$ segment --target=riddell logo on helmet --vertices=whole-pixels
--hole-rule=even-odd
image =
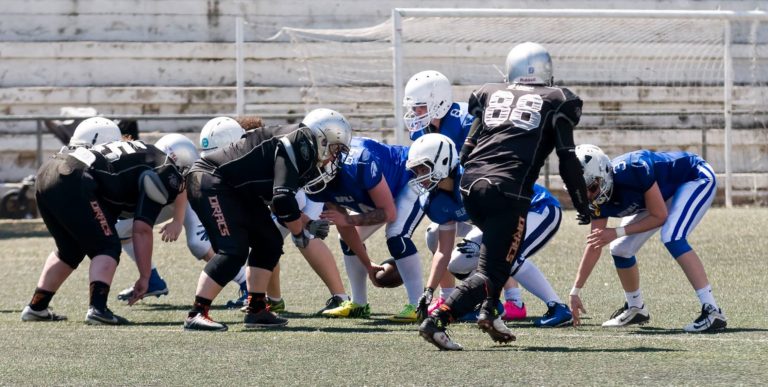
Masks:
[[[227,223],[224,216],[217,196],[210,196],[209,199],[209,203],[213,210],[212,215],[214,219],[215,219],[221,235],[224,236],[229,236],[230,234]]]
[[[528,83],[537,81],[537,78],[535,77],[519,77],[518,80],[518,82]]]
[[[101,228],[105,236],[109,236],[113,235],[113,234],[104,214],[98,202],[94,200],[89,202],[93,211],[95,219],[98,221]]]

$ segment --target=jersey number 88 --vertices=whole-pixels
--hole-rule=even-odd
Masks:
[[[541,121],[541,116],[540,111],[543,104],[543,100],[539,94],[526,94],[519,97],[515,104],[515,96],[512,92],[504,90],[498,90],[491,95],[487,106],[484,111],[484,123],[489,128],[493,128],[507,121],[511,121],[515,127],[526,130],[531,130],[537,128]]]

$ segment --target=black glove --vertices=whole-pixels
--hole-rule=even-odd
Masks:
[[[307,247],[311,239],[314,239],[313,235],[309,233],[305,228],[300,233],[296,235],[292,234],[292,240],[295,246],[301,249],[303,249]]]
[[[432,301],[434,289],[427,287],[422,295],[419,299],[417,303],[416,313],[417,317],[417,322],[420,323],[428,317],[428,308]]]
[[[330,228],[330,222],[327,220],[310,220],[305,227],[306,230],[315,237],[320,239],[324,239],[328,236]]]
[[[468,258],[475,256],[479,256],[480,249],[480,245],[478,243],[468,239],[464,239],[456,245],[457,250],[463,254]]]
[[[578,212],[576,218],[577,220],[579,225],[586,225],[591,223],[591,217],[589,213],[587,211],[586,213]]]

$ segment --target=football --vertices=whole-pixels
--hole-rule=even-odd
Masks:
[[[384,270],[377,272],[375,276],[377,280],[382,287],[390,288],[394,288],[399,286],[403,284],[403,282],[393,258],[391,258],[381,263],[384,268]]]

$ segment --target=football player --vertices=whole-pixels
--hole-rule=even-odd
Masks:
[[[579,223],[586,224],[590,221],[582,168],[574,152],[573,129],[580,119],[582,101],[566,88],[553,87],[552,62],[549,53],[539,44],[528,42],[516,46],[508,53],[506,64],[508,82],[486,84],[471,94],[468,110],[476,118],[459,157],[465,169],[459,185],[469,219],[483,232],[480,257],[477,271],[456,288],[443,305],[424,320],[419,329],[422,337],[439,348],[446,350],[461,350],[461,346],[450,339],[445,332],[447,325],[457,317],[466,313],[482,302],[477,325],[495,341],[503,343],[514,341],[515,337],[500,318],[496,317],[495,307],[503,286],[510,274],[514,274],[520,266],[519,256],[526,231],[526,218],[533,194],[533,186],[547,157],[555,149],[560,161],[560,173],[567,186],[578,213]]]
[[[325,317],[370,317],[370,307],[367,301],[367,275],[377,287],[375,273],[383,268],[371,261],[363,242],[385,223],[386,244],[406,288],[408,300],[401,312],[388,318],[394,322],[416,322],[415,305],[423,289],[422,266],[416,247],[411,238],[413,232],[424,215],[418,202],[418,194],[407,187],[411,176],[405,165],[408,147],[387,145],[368,138],[353,138],[350,152],[346,157],[336,178],[326,183],[329,187],[320,193],[315,192],[317,187],[307,186],[307,192],[311,200],[326,203],[327,210],[321,214],[321,218],[330,220],[336,225],[340,235],[345,266],[352,291],[352,300],[343,303],[340,307],[322,312]],[[352,210],[357,214],[349,214],[346,210]]]
[[[318,109],[307,114],[298,130],[283,136],[275,136],[274,129],[262,128],[249,131],[240,139],[224,148],[205,155],[195,163],[187,177],[189,202],[202,221],[216,254],[206,265],[199,278],[195,300],[183,327],[188,330],[225,331],[227,326],[210,318],[209,311],[212,302],[226,283],[233,279],[244,263],[248,263],[247,275],[249,302],[244,320],[245,328],[285,326],[288,321],[269,311],[266,301],[266,288],[273,269],[282,254],[282,242],[279,231],[272,221],[272,212],[291,231],[293,243],[300,249],[306,248],[314,237],[306,227],[313,225],[300,212],[295,197],[297,190],[305,185],[332,178],[341,156],[348,148],[351,136],[351,126],[340,113],[327,109]]]
[[[114,122],[101,118],[92,118],[82,122],[78,127],[91,134],[85,144],[95,144],[91,147],[77,146],[64,149],[42,165],[37,175],[36,195],[41,216],[55,240],[57,249],[48,256],[32,299],[22,312],[22,321],[53,321],[66,318],[49,310],[49,303],[57,290],[87,255],[91,260],[89,273],[90,285],[89,309],[85,317],[86,324],[126,325],[127,320],[114,314],[107,306],[107,299],[122,248],[114,226],[120,213],[133,213],[133,232],[139,278],[134,285],[134,295],[129,301],[130,306],[140,299],[147,290],[151,267],[152,241],[152,227],[162,207],[171,202],[184,188],[183,170],[175,165],[173,160],[157,148],[139,141],[121,142],[119,130]]]
[[[440,133],[450,138],[456,144],[462,144],[467,136],[475,117],[467,113],[467,103],[453,101],[451,84],[447,77],[438,71],[428,70],[417,73],[410,78],[405,87],[403,102],[405,113],[403,118],[411,140],[415,140],[425,134],[432,133]]]
[[[408,167],[416,176],[411,182],[413,188],[424,192],[421,202],[426,215],[439,226],[433,231],[428,233],[428,243],[434,240],[432,268],[426,288],[417,307],[421,319],[444,303],[447,295],[443,295],[427,310],[436,286],[446,270],[461,279],[466,278],[476,269],[479,258],[479,248],[482,238],[482,231],[475,227],[464,227],[469,219],[463,205],[459,185],[464,169],[460,166],[454,143],[448,138],[439,134],[427,134],[414,142],[409,151]],[[520,268],[514,275],[524,286],[547,304],[548,310],[544,317],[534,320],[534,326],[553,327],[569,325],[571,321],[571,311],[562,302],[552,287],[537,267],[531,261],[521,264],[534,254],[550,240],[558,230],[562,213],[558,201],[542,186],[534,185],[534,196],[526,219],[528,225],[519,258]],[[466,239],[454,249],[454,241],[459,223],[464,226],[459,234]],[[519,293],[519,288],[505,286],[505,291],[516,289]]]
[[[636,254],[642,246],[656,231],[661,230],[661,241],[686,275],[701,303],[701,312],[694,322],[683,327],[686,332],[708,332],[726,329],[726,318],[717,304],[701,260],[688,242],[687,238],[710,207],[716,191],[715,173],[710,165],[698,155],[686,152],[657,152],[641,150],[622,155],[611,161],[598,146],[591,145],[578,145],[576,153],[583,166],[592,216],[591,229],[571,294],[571,305],[574,311],[574,324],[579,324],[579,312],[584,309],[580,294],[604,247],[608,244],[625,294],[626,302],[602,327],[618,327],[647,323],[650,318],[641,293]],[[607,228],[608,217],[621,217],[620,227]]]

